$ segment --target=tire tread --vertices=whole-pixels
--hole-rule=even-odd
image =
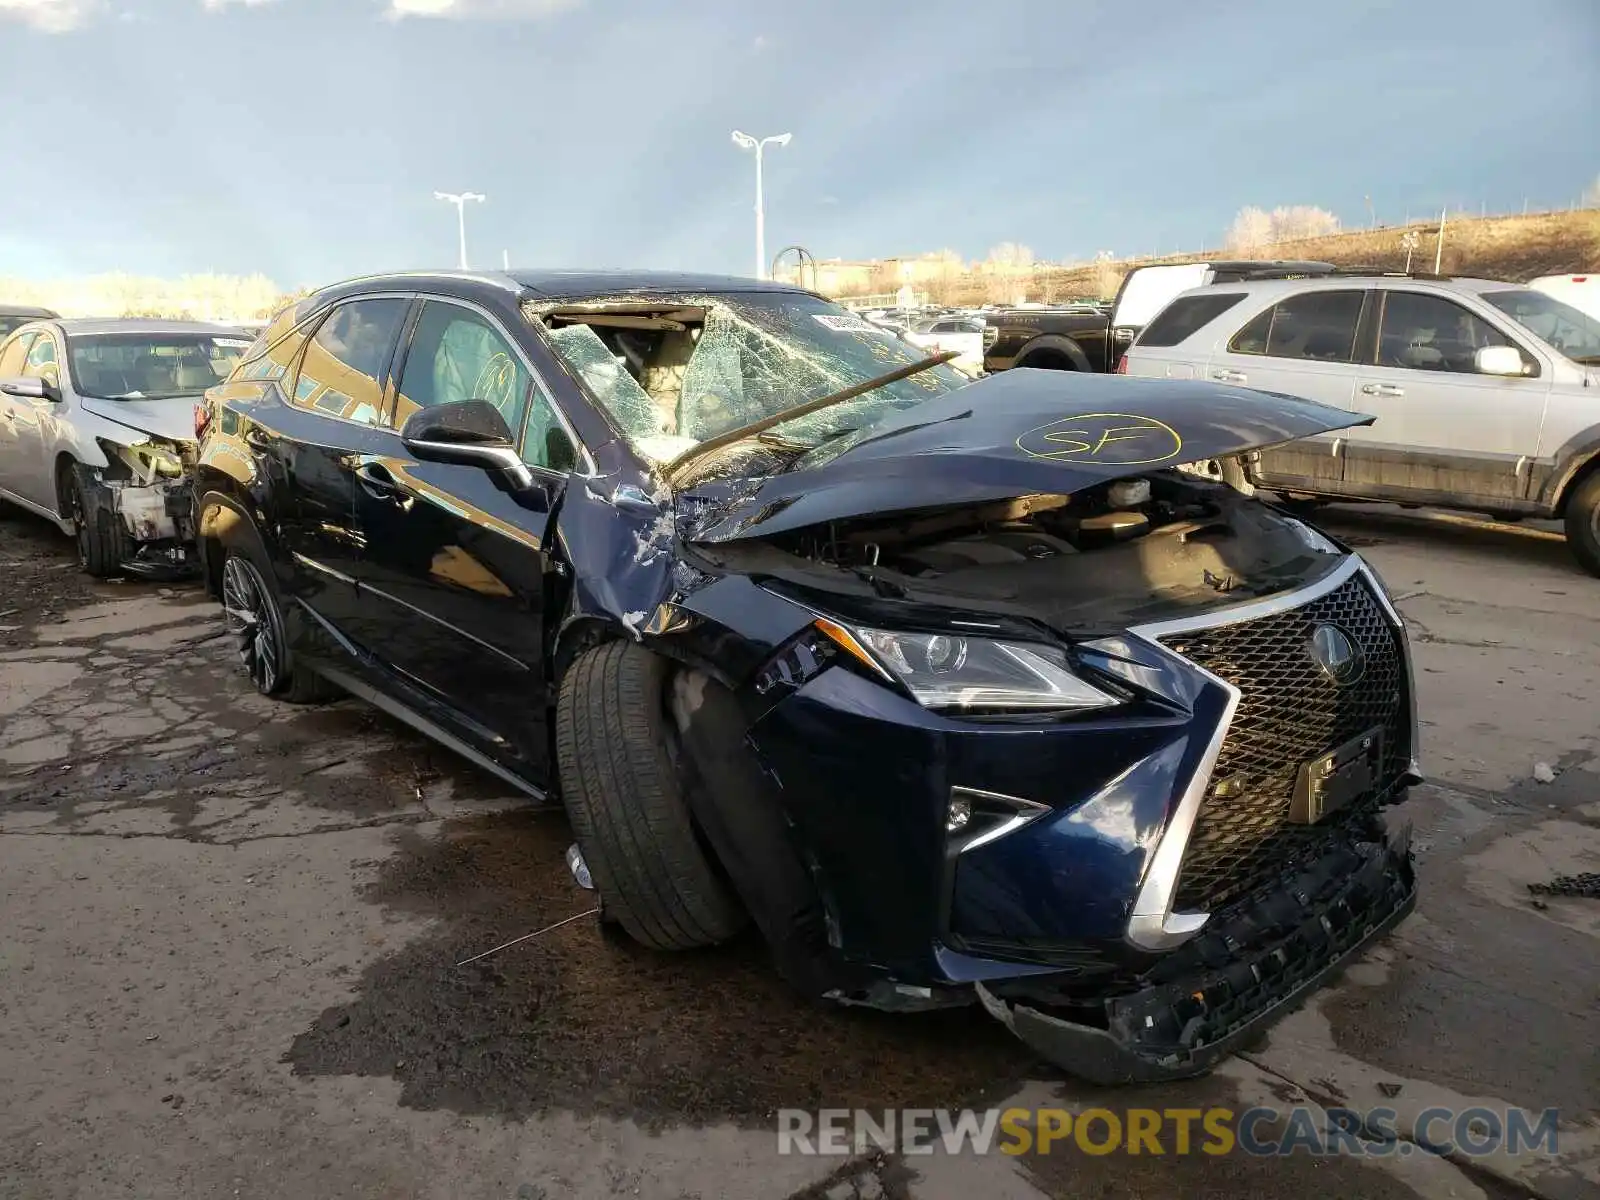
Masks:
[[[662,700],[670,669],[666,661],[630,643],[615,640],[594,648],[575,661],[563,681],[558,702],[556,740],[564,796],[575,833],[608,910],[638,942],[662,950],[686,949],[727,940],[745,924],[745,913],[715,871],[697,839],[671,751]]]

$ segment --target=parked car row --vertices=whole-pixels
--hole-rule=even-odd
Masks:
[[[1529,517],[1562,519],[1571,551],[1588,571],[1600,576],[1600,321],[1532,286],[1490,281],[1393,274],[1364,276],[1341,272],[1297,279],[1242,281],[1187,290],[1150,322],[1118,368],[1133,377],[1210,380],[1304,398],[1377,418],[1374,423],[1262,450],[1242,463],[1247,483],[1306,499],[1387,501],[1477,511],[1514,519]]]

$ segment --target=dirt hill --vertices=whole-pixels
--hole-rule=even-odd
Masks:
[[[1446,220],[1441,268],[1444,273],[1522,281],[1548,274],[1600,270],[1600,208],[1565,212],[1482,218],[1452,217]],[[1412,270],[1433,270],[1438,226],[1436,222],[1357,231],[1242,250],[1204,250],[1185,255],[1037,271],[1030,279],[1006,284],[1009,299],[1025,286],[1029,299],[1053,301],[1076,295],[1112,295],[1123,274],[1133,266],[1156,261],[1177,263],[1217,258],[1251,257],[1329,261],[1341,265],[1402,269],[1407,257],[1401,240],[1409,230],[1417,233]],[[954,288],[953,303],[975,303],[998,298],[994,279],[964,274]]]

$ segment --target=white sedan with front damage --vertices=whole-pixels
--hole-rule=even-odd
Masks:
[[[194,452],[194,407],[206,390],[226,377],[251,340],[241,329],[197,322],[123,319],[56,319],[35,321],[16,330],[0,346],[0,497],[48,518],[77,539],[82,567],[93,576],[104,577],[126,572],[154,578],[186,574],[194,561],[189,492]]]

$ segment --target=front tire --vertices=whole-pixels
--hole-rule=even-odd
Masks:
[[[281,603],[265,557],[236,546],[227,548],[221,572],[221,597],[226,627],[249,678],[260,694],[292,703],[319,703],[338,697],[337,688],[302,664],[297,663],[289,644]]]
[[[578,657],[563,678],[557,707],[556,748],[565,806],[607,916],[615,918],[637,942],[658,950],[683,950],[725,941],[745,926],[746,914],[714,867],[695,830],[681,783],[674,730],[665,710],[671,664],[632,643],[613,640]]]
[[[90,506],[87,501],[88,489],[97,485],[88,478],[85,467],[75,464],[67,470],[65,485],[68,516],[74,523],[80,568],[92,577],[100,579],[110,578],[120,574],[122,562],[132,554],[132,540],[121,527],[115,514],[100,505]]]
[[[1600,576],[1600,468],[1591,471],[1567,502],[1565,517],[1565,529],[1567,541],[1572,552],[1584,569],[1593,575]]]

